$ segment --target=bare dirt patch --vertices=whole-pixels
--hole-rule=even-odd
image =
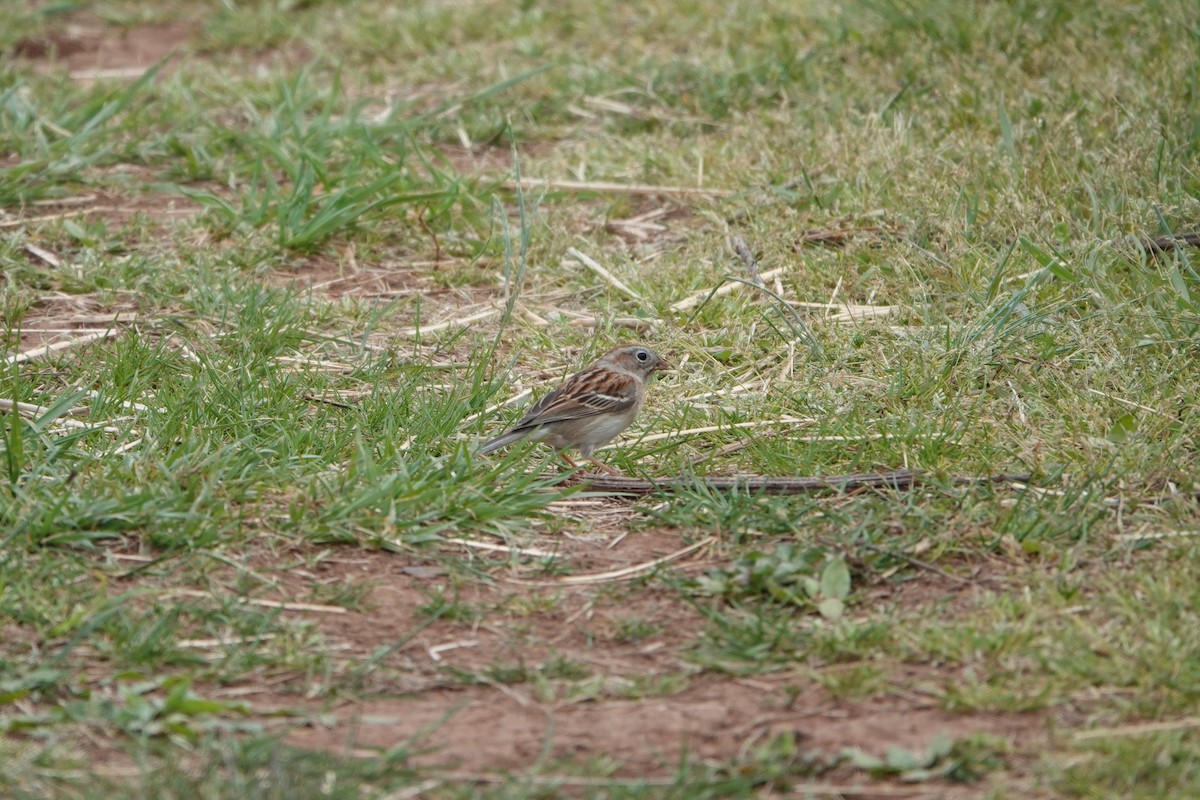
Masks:
[[[91,346],[119,335],[123,328],[137,319],[137,312],[131,304],[119,302],[113,305],[103,305],[90,295],[44,295],[42,300],[23,315],[20,328],[3,344],[13,353],[9,358],[37,359],[66,349],[78,353]]]
[[[495,294],[495,289],[469,286],[447,286],[441,272],[462,267],[457,258],[434,259],[432,254],[409,260],[399,259],[370,263],[360,262],[352,248],[342,248],[340,259],[317,256],[293,259],[285,269],[274,270],[269,276],[270,281],[279,285],[292,285],[332,297],[349,297],[377,300],[419,295],[421,302],[434,310],[426,316],[435,316],[443,305],[448,309],[483,302]],[[479,264],[480,269],[488,265]]]
[[[89,191],[84,193],[37,201],[21,209],[20,214],[0,211],[0,230],[56,223],[73,220],[83,223],[102,221],[110,227],[126,226],[140,216],[146,224],[146,232],[154,241],[168,239],[174,222],[198,215],[203,210],[197,203],[179,194],[150,193],[130,196],[121,196],[109,191]],[[113,171],[131,172],[139,168],[122,165]]]
[[[495,609],[476,622],[435,623],[413,637],[364,688],[362,698],[341,705],[317,724],[292,731],[287,740],[299,747],[355,751],[387,750],[411,741],[419,743],[416,763],[476,771],[529,769],[543,759],[614,758],[622,775],[671,775],[682,755],[717,762],[737,760],[778,735],[792,734],[803,749],[828,758],[852,747],[880,756],[891,746],[922,752],[939,733],[959,738],[980,732],[1023,744],[1044,736],[1044,720],[1036,714],[947,714],[931,699],[886,694],[855,702],[835,698],[805,675],[790,669],[745,679],[699,671],[686,657],[705,623],[700,613],[676,594],[649,584],[548,589],[507,584],[500,569],[495,584],[468,584],[456,595],[458,600]],[[439,578],[422,581],[408,576],[412,567],[403,556],[376,554],[360,558],[359,572],[377,582],[374,611],[325,621],[330,634],[368,650],[399,640],[413,631],[417,610]],[[573,561],[573,576],[646,561],[676,550],[683,542],[677,532],[649,531],[630,534],[613,550],[593,543],[563,542]],[[547,665],[574,664],[581,672],[566,681],[546,672]],[[621,637],[632,621],[651,633],[632,642]],[[528,670],[530,680],[502,683],[502,671]],[[486,685],[462,683],[467,674]]]
[[[41,35],[24,39],[15,45],[16,56],[34,62],[41,70],[65,66],[73,77],[84,80],[108,77],[121,77],[149,67],[169,56],[185,49],[195,29],[195,23],[180,21],[163,24],[126,27],[109,23],[93,14],[83,12],[67,16],[61,25],[54,26]]]
[[[313,55],[302,43],[290,43],[280,48],[249,51],[241,47],[212,52],[204,39],[204,12],[190,13],[184,18],[158,23],[124,25],[112,23],[91,12],[80,11],[59,16],[43,31],[20,40],[13,46],[13,54],[40,72],[51,73],[65,69],[72,79],[78,81],[113,80],[134,80],[155,64],[161,64],[159,77],[170,74],[190,59],[228,59],[233,56],[249,70],[268,68],[283,63],[298,65],[311,62]]]
[[[553,764],[609,764],[615,776],[666,779],[677,773],[682,758],[727,766],[750,761],[782,736],[796,743],[799,770],[818,764],[820,781],[893,788],[846,764],[828,767],[848,747],[881,757],[890,747],[921,753],[941,734],[956,740],[980,733],[1008,742],[1022,764],[1049,738],[1046,714],[949,713],[920,687],[953,681],[954,675],[930,665],[895,665],[890,688],[859,700],[834,695],[815,680],[812,665],[784,664],[742,676],[700,667],[690,656],[706,625],[704,614],[680,592],[653,577],[574,584],[565,582],[644,564],[678,552],[693,540],[682,531],[632,526],[639,509],[626,501],[587,498],[588,504],[558,509],[595,522],[582,533],[536,532],[506,546],[556,553],[561,559],[517,558],[464,545],[397,552],[347,547],[321,548],[267,534],[240,550],[226,549],[216,567],[188,579],[186,562],[168,560],[146,571],[137,567],[157,560],[132,538],[103,549],[113,573],[111,592],[149,589],[134,605],[186,591],[189,605],[225,602],[251,586],[254,599],[286,604],[278,613],[303,618],[322,633],[314,645],[330,654],[331,675],[315,676],[278,666],[242,676],[236,684],[195,685],[198,695],[244,701],[265,728],[287,730],[285,741],[295,747],[364,756],[406,747],[414,766],[469,776],[536,770],[554,772]],[[906,582],[881,581],[866,590],[870,606],[890,605],[942,614],[948,606],[986,600],[987,588],[963,586],[930,573],[917,572]],[[317,606],[338,586],[370,587],[361,603],[348,608]],[[695,574],[721,557],[716,549],[695,551],[663,568]],[[920,796],[975,797],[987,788],[923,784]],[[85,680],[104,692],[109,670],[84,670]]]
[[[371,699],[348,705],[321,719],[333,725],[297,729],[287,739],[296,746],[333,751],[389,750],[412,740],[418,753],[413,763],[482,771],[523,771],[545,758],[583,761],[604,756],[618,763],[617,775],[668,776],[679,766],[681,755],[721,763],[742,759],[777,735],[792,735],[803,750],[828,759],[846,748],[859,748],[880,756],[888,746],[922,752],[938,733],[957,738],[979,733],[1020,740],[1041,736],[1043,724],[1037,717],[1024,715],[955,715],[892,696],[854,703],[835,700],[820,688],[810,686],[797,695],[789,677],[757,678],[752,686],[728,677],[702,676],[681,691],[667,696],[551,703],[538,702],[518,687],[439,689],[408,697]]]
[[[684,756],[715,763],[737,762],[779,736],[791,736],[813,759],[831,759],[848,747],[879,756],[892,746],[922,753],[940,733],[956,739],[981,732],[1007,741],[1022,752],[1046,737],[1044,717],[1034,714],[952,714],[918,692],[884,693],[856,701],[832,696],[801,666],[741,678],[701,669],[687,657],[705,626],[703,615],[680,594],[652,580],[553,585],[555,581],[643,564],[680,550],[689,540],[676,530],[627,530],[632,507],[620,501],[602,501],[595,510],[599,526],[585,535],[545,534],[512,545],[559,553],[564,563],[548,572],[535,563],[477,550],[471,577],[433,552],[390,553],[338,548],[306,567],[277,567],[315,554],[308,545],[284,546],[283,551],[249,556],[252,569],[275,580],[270,598],[311,603],[315,587],[349,583],[372,586],[363,609],[337,614],[309,614],[339,662],[332,692],[311,696],[304,676],[280,677],[267,686],[226,687],[215,692],[243,696],[262,712],[286,707],[306,720],[285,737],[294,746],[363,755],[410,744],[415,765],[480,772],[527,770],[551,760],[610,759],[621,776],[671,776]],[[972,592],[930,576],[891,588],[880,586],[873,599],[963,602]],[[712,557],[700,550],[667,569],[703,570]],[[824,776],[861,781],[864,774],[842,765]],[[951,677],[927,671],[911,676],[914,683],[934,683]],[[395,648],[356,679],[355,670],[385,648]],[[454,612],[429,621],[439,603],[453,605]]]
[[[493,666],[535,665],[559,657],[619,673],[645,674],[645,653],[668,649],[677,654],[700,624],[699,614],[655,587],[608,580],[581,586],[557,583],[558,577],[524,559],[524,566],[506,565],[506,556],[465,548],[472,567],[492,577],[488,580],[469,579],[440,566],[437,559],[416,554],[361,552],[325,559],[308,569],[276,574],[283,594],[303,600],[315,582],[369,584],[368,610],[319,620],[322,630],[348,652],[364,656],[408,637],[438,603],[453,603],[457,608],[415,635],[397,654],[415,674],[428,676],[471,673]],[[537,540],[513,546],[562,555],[551,564],[575,578],[643,564],[680,550],[680,534],[667,531],[643,531],[624,537],[616,547],[607,547],[616,537]],[[623,620],[635,620],[655,634],[610,647],[618,638]],[[387,680],[378,675],[368,689],[382,690]],[[456,643],[472,644],[441,650],[444,645]]]

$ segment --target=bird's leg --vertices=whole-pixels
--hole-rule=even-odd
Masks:
[[[566,464],[572,469],[578,469],[579,465],[573,461],[567,456],[565,451],[559,451],[558,455],[559,455]]]
[[[625,477],[622,473],[610,467],[598,459],[590,456],[585,459],[594,464],[607,474],[618,477]]]

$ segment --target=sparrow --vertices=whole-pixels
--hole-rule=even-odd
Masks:
[[[511,430],[484,443],[478,452],[489,453],[526,437],[551,445],[572,468],[579,466],[563,452],[574,447],[583,457],[611,475],[621,474],[592,456],[593,450],[613,439],[630,425],[643,406],[649,380],[655,372],[669,368],[669,364],[654,351],[640,345],[623,345],[609,351],[589,366],[573,375],[557,388],[543,397]]]

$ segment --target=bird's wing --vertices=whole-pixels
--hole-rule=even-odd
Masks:
[[[584,372],[573,376],[561,386],[545,396],[513,427],[512,432],[524,430],[555,422],[603,414],[624,412],[637,404],[638,390],[636,378],[622,373],[604,371],[600,372]]]

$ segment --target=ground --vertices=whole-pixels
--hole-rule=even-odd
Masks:
[[[1186,796],[1200,784],[1196,743],[1197,584],[1196,376],[1177,368],[1195,351],[1197,278],[1187,247],[1154,256],[1141,242],[1186,229],[1196,213],[1195,130],[1163,120],[1160,139],[1130,124],[1187,81],[1187,69],[1142,67],[1167,51],[1195,52],[1195,9],[1163,3],[1170,31],[1131,37],[1124,8],[968,9],[766,5],[737,19],[717,5],[698,15],[667,2],[597,20],[587,8],[301,3],[158,7],[119,2],[14,11],[3,52],[0,209],[8,371],[0,380],[5,409],[0,674],[0,785],[23,796],[677,796],[1008,797]],[[589,490],[534,447],[482,459],[470,446],[609,344],[636,338],[668,353],[677,369],[654,385],[649,410],[607,456],[630,475],[831,475],[913,468],[917,486],[770,497],[695,488],[637,498]]]

